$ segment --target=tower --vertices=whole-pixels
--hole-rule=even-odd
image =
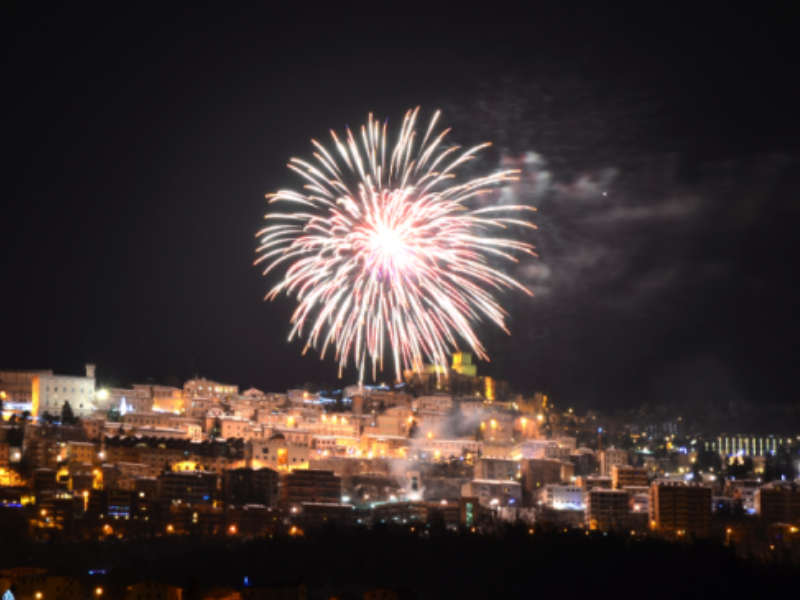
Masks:
[[[86,369],[86,377],[91,379],[95,379],[95,377],[96,365],[90,363],[85,365]]]

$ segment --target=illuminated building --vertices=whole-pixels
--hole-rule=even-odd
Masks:
[[[331,471],[323,470],[295,470],[283,475],[282,482],[280,506],[285,513],[290,514],[294,508],[295,513],[299,511],[302,504],[327,504],[340,505],[342,497],[341,478]]]
[[[407,456],[409,443],[409,439],[405,436],[380,435],[380,434],[365,433],[361,436],[360,449],[361,453],[370,458],[403,458]]]
[[[402,436],[407,436],[413,417],[413,411],[408,407],[400,406],[396,406],[387,409],[376,417],[377,427],[377,432],[379,435]]]
[[[323,414],[306,420],[303,427],[315,436],[319,435],[334,436],[358,437],[360,432],[360,424],[349,412],[342,414]]]
[[[118,461],[112,464],[103,464],[100,468],[102,475],[101,480],[103,489],[120,489],[127,490],[131,488],[134,480],[150,475],[150,469],[147,464]]]
[[[472,439],[451,439],[449,440],[439,439],[433,436],[429,439],[428,436],[405,441],[411,443],[411,447],[409,451],[420,460],[429,461],[433,461],[443,459],[457,458],[463,455],[470,454],[477,456],[483,447],[483,443]]]
[[[621,488],[629,494],[629,508],[631,513],[640,513],[649,517],[649,493],[650,489],[649,486],[629,486]]]
[[[108,437],[104,439],[106,462],[113,464],[121,462],[144,464],[149,467],[149,476],[157,476],[163,469],[186,470],[210,470],[220,474],[224,469],[245,467],[245,441],[240,439],[214,440],[200,442],[187,439],[168,439],[152,436],[141,437]]]
[[[0,469],[8,469],[10,465],[10,447],[8,443],[4,442],[0,442]]]
[[[221,416],[217,417],[220,427],[219,437],[224,439],[231,438],[242,438],[246,440],[254,436],[254,427],[248,419],[232,416]]]
[[[611,470],[612,488],[617,490],[627,486],[647,486],[649,483],[647,471],[646,467],[635,467],[627,465],[614,465]]]
[[[800,490],[796,484],[784,482],[772,482],[761,487],[755,494],[755,510],[765,524],[782,523],[790,523],[795,524],[800,523]]]
[[[474,463],[474,475],[476,479],[514,480],[518,479],[521,473],[520,462],[510,459],[486,458],[482,458]]]
[[[160,430],[167,429],[178,430],[178,434],[173,436],[167,435],[161,437],[184,437],[197,439],[201,433],[202,425],[202,421],[197,419],[182,417],[169,412],[152,411],[150,412],[138,412],[126,414],[122,417],[122,421],[127,428],[133,427],[137,430],[145,430],[148,428]],[[242,437],[232,435],[222,437]]]
[[[221,397],[236,396],[240,393],[237,385],[225,384],[205,379],[205,377],[188,381],[184,383],[183,391],[186,398],[190,398],[198,396],[203,397]]]
[[[610,448],[598,452],[597,456],[601,476],[611,476],[613,466],[623,466],[628,465],[629,459],[629,455],[628,451]]]
[[[508,506],[521,506],[522,496],[522,489],[520,483],[515,481],[488,480],[486,479],[475,479],[462,485],[461,492],[462,497],[477,497],[481,506],[494,508],[495,507],[501,508]]]
[[[603,489],[612,489],[612,478],[596,475],[589,475],[587,476],[580,476],[576,478],[575,484],[588,490],[596,488]]]
[[[284,433],[278,432],[266,439],[252,439],[247,442],[245,448],[245,462],[247,467],[257,469],[265,467],[280,471],[308,468],[309,454],[309,445],[298,445],[290,443]]]
[[[318,395],[301,389],[293,389],[287,391],[287,398],[290,404],[296,406],[302,406],[315,401],[318,399]]]
[[[586,491],[584,496],[585,516],[585,524],[589,529],[607,531],[621,527],[626,524],[629,510],[629,494],[623,490],[612,490],[595,488]]]
[[[453,406],[452,396],[443,394],[440,395],[422,396],[412,402],[413,408],[418,411],[434,412],[449,413]]]
[[[706,450],[716,452],[723,456],[729,456],[737,454],[748,456],[764,456],[777,453],[778,449],[785,445],[791,445],[793,440],[788,437],[771,435],[765,436],[760,436],[752,434],[739,434],[731,435],[723,434],[714,441],[705,443]]]
[[[545,458],[559,460],[567,460],[571,457],[573,449],[568,440],[574,441],[574,438],[568,438],[564,444],[558,440],[527,440],[515,446],[512,451],[512,457],[518,459]]]
[[[337,435],[314,435],[311,449],[310,458],[319,460],[323,458],[337,456],[351,456],[357,453],[360,443],[361,438]]]
[[[696,484],[690,484],[682,482],[672,482],[660,481],[651,484],[649,501],[650,521],[651,528],[660,531],[668,532],[678,535],[703,534],[708,531],[711,521],[712,487]]]
[[[67,441],[65,448],[65,458],[72,464],[92,465],[95,463],[97,455],[96,456],[97,447],[94,443],[74,441]]]
[[[465,352],[457,352],[453,354],[452,360],[453,360],[451,369],[460,375],[471,377],[477,377],[477,366],[472,363],[472,357],[471,353]]]
[[[8,404],[24,404],[31,403],[33,398],[33,380],[38,376],[46,376],[54,374],[52,370],[0,370],[0,394],[4,394],[3,401]]]
[[[585,489],[579,486],[573,485],[548,484],[540,489],[537,495],[538,499],[537,503],[546,508],[556,510],[583,510]]]
[[[86,377],[45,374],[37,374],[32,381],[32,405],[31,414],[36,417],[40,417],[45,412],[60,418],[64,404],[68,401],[75,417],[90,416],[95,410],[95,366],[90,364],[86,366]]]

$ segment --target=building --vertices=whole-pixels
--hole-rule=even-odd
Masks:
[[[84,465],[91,467],[97,460],[97,448],[95,444],[90,442],[71,441],[67,441],[65,447],[66,460],[73,465]]]
[[[763,486],[755,493],[755,509],[765,525],[776,523],[795,523],[800,522],[800,490],[796,484],[784,482],[773,482]]]
[[[611,490],[594,488],[586,492],[584,496],[585,514],[585,524],[588,529],[607,531],[625,526],[627,522],[627,517],[629,510],[629,494],[623,490]]]
[[[507,459],[483,458],[476,461],[474,465],[474,475],[476,479],[516,480],[520,477],[521,469],[519,461]]]
[[[611,470],[612,489],[616,490],[631,486],[646,486],[649,484],[647,470],[645,467],[635,467],[627,465],[614,465]]]
[[[389,502],[380,503],[376,505],[373,511],[373,518],[375,522],[414,523],[418,523],[423,524],[427,523],[428,513],[428,503],[423,500],[405,500],[407,501]]]
[[[10,465],[10,447],[8,443],[4,442],[0,442],[0,469],[8,469]]]
[[[289,513],[294,509],[296,513],[303,503],[328,504],[341,504],[342,495],[341,486],[341,478],[331,471],[321,470],[295,470],[283,475],[280,506],[284,512]]]
[[[422,437],[410,440],[414,454],[420,458],[419,459],[428,461],[463,456],[467,454],[477,455],[482,450],[483,444],[472,439],[457,439],[453,440],[439,439],[435,437]]]
[[[584,496],[585,492],[584,488],[574,485],[567,485],[549,484],[539,490],[537,496],[537,505],[541,506],[548,509],[559,510],[584,510]]]
[[[754,456],[764,456],[776,453],[782,446],[792,444],[791,438],[786,438],[782,436],[772,435],[736,434],[733,435],[723,434],[714,441],[705,443],[706,450],[714,451],[723,456],[737,455]]]
[[[590,475],[588,476],[581,476],[577,477],[575,483],[587,490],[595,488],[604,489],[613,489],[611,477],[605,477],[597,475]]]
[[[599,451],[597,455],[600,472],[601,476],[611,476],[612,468],[615,466],[623,466],[628,465],[629,459],[629,455],[628,451],[611,448]]]
[[[412,411],[409,407],[403,406],[396,406],[387,409],[376,417],[377,427],[376,433],[380,435],[399,436],[408,436],[409,429],[414,419]]]
[[[16,577],[14,596],[17,600],[82,600],[83,592],[80,582],[76,577],[46,576],[42,574],[32,574]]]
[[[250,505],[240,506],[229,506],[225,511],[225,530],[229,535],[252,536],[275,535],[282,521],[282,512],[275,508],[271,508],[260,505]]]
[[[148,580],[127,587],[125,593],[124,600],[182,600],[182,589],[162,583]]]
[[[217,473],[206,471],[183,471],[181,472],[165,472],[158,477],[157,492],[161,505],[165,507],[175,504],[184,504],[193,505],[212,504],[216,497],[217,483]]]
[[[354,519],[354,508],[351,504],[333,503],[303,502],[293,508],[288,515],[292,522],[304,529],[322,526],[329,522],[336,522],[346,524],[351,524]]]
[[[531,494],[541,487],[550,484],[562,483],[562,462],[557,460],[549,459],[525,459],[520,462],[522,476],[524,480],[526,490]]]
[[[587,448],[581,447],[576,450],[571,454],[569,459],[575,466],[575,472],[576,476],[585,476],[597,474],[598,472],[597,460],[593,451]]]
[[[725,496],[733,498],[735,502],[740,501],[743,509],[746,513],[751,515],[756,514],[755,497],[758,490],[762,484],[760,480],[756,479],[737,479],[733,480],[726,480],[724,491]]]
[[[421,412],[449,413],[453,407],[453,403],[452,396],[443,394],[440,395],[422,396],[413,401],[412,404],[414,410]]]
[[[261,505],[265,507],[277,507],[279,499],[279,472],[269,468],[254,469],[248,468],[225,470],[222,477],[222,493],[225,506]]]
[[[4,402],[18,404],[24,404],[31,403],[33,398],[32,394],[33,380],[38,376],[52,376],[53,370],[0,370],[0,396]]]
[[[299,445],[290,443],[287,439],[288,433],[278,432],[265,439],[252,439],[247,441],[245,448],[245,461],[247,467],[257,469],[267,467],[279,471],[283,471],[308,468],[309,454],[309,445]]]
[[[226,384],[205,379],[205,377],[186,381],[183,388],[185,398],[202,397],[218,397],[239,396],[239,389],[237,385]]]
[[[462,497],[477,497],[480,505],[484,507],[493,507],[521,506],[522,496],[522,488],[519,482],[513,481],[490,480],[482,479],[475,479],[462,485],[461,492]]]
[[[45,413],[60,417],[64,404],[68,401],[75,417],[91,416],[95,409],[95,365],[87,364],[85,377],[47,374],[39,374],[34,377],[32,383],[32,405],[31,414],[38,418]]]
[[[679,535],[702,535],[708,531],[711,523],[712,505],[712,490],[710,486],[680,482],[659,481],[652,484],[650,488],[649,510],[651,528],[660,531],[673,533]]]
[[[465,352],[455,352],[452,357],[452,370],[461,375],[469,377],[477,377],[477,366],[473,364],[471,353]]]

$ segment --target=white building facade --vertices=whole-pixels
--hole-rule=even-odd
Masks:
[[[86,365],[87,376],[49,375],[38,375],[33,379],[32,390],[32,415],[40,418],[45,412],[60,417],[64,404],[68,401],[75,417],[90,417],[95,410],[95,394],[96,388],[95,365]]]

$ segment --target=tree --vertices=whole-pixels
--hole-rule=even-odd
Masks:
[[[62,408],[61,420],[62,424],[67,425],[73,425],[76,421],[70,402],[66,400]]]
[[[52,424],[57,421],[57,417],[47,411],[46,411],[40,416],[41,420],[47,423]]]
[[[408,436],[410,438],[414,438],[418,432],[418,428],[416,420],[412,420],[410,427],[409,425]]]
[[[108,422],[120,422],[122,416],[119,407],[114,406],[109,409],[106,417]]]

